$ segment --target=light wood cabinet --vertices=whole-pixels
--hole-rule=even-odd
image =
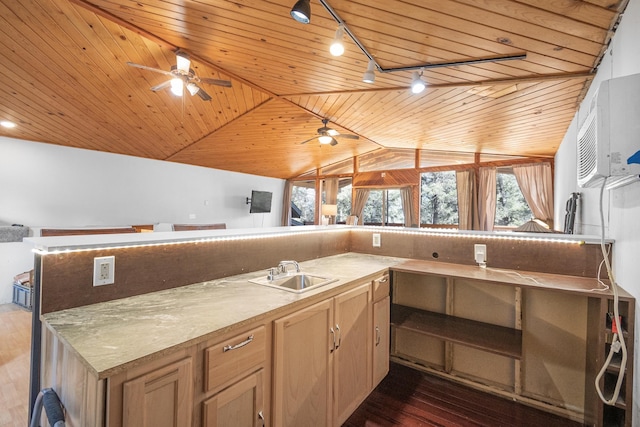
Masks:
[[[371,391],[372,342],[371,325],[371,283],[367,282],[350,290],[275,321],[274,334],[275,351],[273,404],[274,408],[273,420],[275,426],[340,426]]]
[[[373,308],[373,376],[372,388],[375,388],[389,372],[389,360],[390,330],[389,326],[390,320],[390,297],[388,296],[374,303]]]
[[[273,425],[278,426],[331,426],[332,409],[331,402],[333,387],[333,357],[335,332],[333,328],[334,308],[333,300],[329,299],[318,303],[289,315],[274,322],[274,365],[273,380],[274,384],[273,405]]]
[[[149,372],[134,379],[126,381],[123,386],[123,427],[191,427],[192,399],[192,367],[191,358],[186,358],[177,362]]]
[[[265,425],[264,413],[263,370],[259,371],[223,390],[207,400],[203,404],[203,427],[261,427]]]

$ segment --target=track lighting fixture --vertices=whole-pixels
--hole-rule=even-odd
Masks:
[[[418,73],[417,71],[414,71],[411,86],[412,93],[417,94],[421,93],[425,88],[426,86],[425,82],[421,79],[422,72]]]
[[[374,72],[375,68],[375,61],[371,58],[368,63],[367,69],[364,74],[363,77],[362,81],[366,83],[374,83],[375,81],[375,76]]]
[[[171,81],[170,86],[171,84],[171,89],[170,89],[173,94],[177,96],[183,96],[184,82],[182,79],[178,78],[173,78]]]
[[[330,53],[334,56],[340,56],[344,53],[345,47],[344,49],[343,38],[344,28],[341,23],[336,31],[334,39],[330,47]]]
[[[304,24],[309,24],[311,15],[310,6],[310,0],[298,0],[290,11],[290,15],[297,21]]]

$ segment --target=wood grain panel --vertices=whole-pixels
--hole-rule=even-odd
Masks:
[[[423,78],[431,87],[418,97],[408,91],[412,71],[377,72],[374,85],[361,82],[368,60],[348,37],[344,56],[337,58],[327,52],[337,24],[319,3],[312,2],[312,22],[304,26],[290,19],[291,0],[237,3],[220,0],[175,3],[168,0],[37,0],[25,3],[3,0],[0,5],[0,116],[20,124],[15,130],[0,129],[3,136],[288,179],[379,149],[423,149],[533,156],[553,156],[591,81],[591,72],[600,61],[627,1],[613,4],[603,1],[520,1],[448,0],[432,3],[415,0],[392,2],[381,0],[331,1],[331,5],[383,68],[428,64],[525,53],[527,59],[424,69]],[[163,75],[127,66],[127,61],[167,70],[175,63],[174,51],[179,47],[192,55],[192,67],[200,77],[232,80],[232,88],[202,85],[213,98],[206,102],[190,95],[179,99],[166,90],[153,93],[149,88],[166,80]],[[359,134],[360,140],[343,140],[334,147],[298,143],[312,136],[325,116],[338,131]]]

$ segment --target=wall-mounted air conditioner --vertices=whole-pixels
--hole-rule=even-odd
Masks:
[[[591,104],[590,113],[578,132],[578,184],[582,187],[594,187],[601,186],[604,179],[607,178],[606,188],[610,189],[640,181],[640,73],[602,82]]]

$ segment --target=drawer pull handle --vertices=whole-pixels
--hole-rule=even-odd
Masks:
[[[245,346],[252,342],[254,339],[254,335],[250,335],[246,340],[238,344],[231,346],[233,345],[227,345],[223,348],[223,352],[225,352],[237,349]]]
[[[265,419],[263,413],[263,411],[259,411],[258,414],[258,418],[261,420],[262,424],[263,427],[265,426]]]
[[[338,335],[338,340],[336,345],[335,346],[336,351],[340,346],[341,344],[341,331],[338,324],[336,324],[336,331]]]
[[[384,277],[379,280],[379,283],[386,283],[388,281],[389,277],[387,276]]]
[[[379,345],[381,341],[380,329],[377,325],[375,328],[376,334],[376,346],[378,346]]]

